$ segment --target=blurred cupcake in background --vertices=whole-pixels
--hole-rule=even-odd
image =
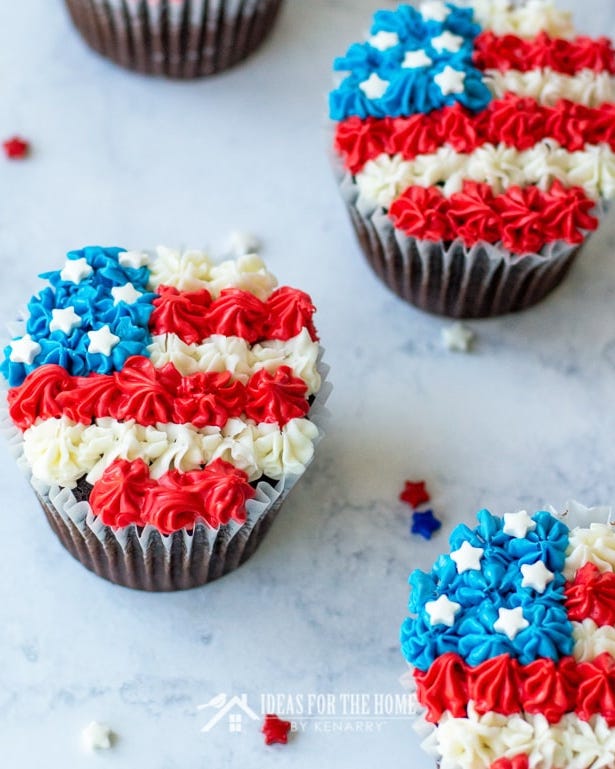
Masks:
[[[178,78],[193,78],[211,75],[233,67],[257,49],[272,30],[283,0],[65,0],[73,22],[87,43],[96,51],[124,67],[143,73]]]

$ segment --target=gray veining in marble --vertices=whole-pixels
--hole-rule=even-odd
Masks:
[[[0,4],[0,136],[22,133],[33,141],[36,152],[27,164],[0,162],[0,323],[38,287],[34,274],[58,264],[66,250],[93,242],[128,245],[223,243],[230,230],[242,228],[262,235],[271,267],[285,282],[310,290],[320,310],[318,320],[335,388],[329,403],[333,415],[319,457],[257,555],[242,569],[212,586],[185,594],[147,595],[112,586],[91,575],[65,553],[48,528],[27,485],[16,472],[5,445],[0,445],[2,491],[0,582],[0,766],[14,769],[121,768],[372,769],[377,765],[432,769],[407,719],[381,720],[373,716],[374,695],[404,693],[399,681],[405,670],[397,645],[398,626],[405,613],[408,570],[429,565],[454,525],[485,505],[500,513],[520,507],[562,506],[568,497],[615,505],[615,221],[612,216],[592,240],[564,286],[540,306],[519,316],[471,324],[479,337],[474,355],[446,353],[439,338],[445,321],[423,315],[396,299],[373,277],[358,252],[328,167],[326,101],[331,60],[366,28],[375,0],[290,0],[271,42],[245,66],[209,82],[179,84],[149,80],[121,71],[90,53],[72,32],[60,0],[33,0]],[[330,720],[310,720],[288,747],[265,748],[256,723],[244,714],[241,733],[229,733],[228,717],[205,734],[199,730],[218,711],[199,708],[220,694],[243,695],[259,711],[261,693],[332,694],[336,712]],[[445,527],[429,547],[408,534],[408,512],[396,499],[404,478],[426,478]],[[585,32],[615,34],[615,6],[608,0],[566,0]],[[115,748],[102,756],[85,754],[79,732],[92,719],[108,722],[120,736]],[[358,731],[357,720],[340,721],[343,694],[367,693],[374,731]],[[341,724],[355,731],[326,731]]]

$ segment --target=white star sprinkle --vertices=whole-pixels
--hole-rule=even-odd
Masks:
[[[78,284],[85,278],[92,274],[93,270],[91,266],[87,262],[85,258],[81,258],[77,259],[67,259],[66,263],[60,274],[61,280]]]
[[[498,611],[499,617],[494,624],[494,630],[505,635],[512,641],[521,630],[529,627],[529,623],[524,617],[522,607],[518,607],[513,609],[500,608]]]
[[[49,332],[60,331],[68,336],[72,331],[75,328],[81,325],[82,319],[76,312],[74,306],[69,306],[65,308],[53,309],[52,312],[52,319],[49,325]]]
[[[128,281],[125,285],[113,287],[111,289],[111,293],[114,299],[114,306],[122,302],[130,305],[135,303],[142,295],[142,293],[136,290],[133,284]]]
[[[242,256],[256,253],[260,250],[261,244],[258,238],[249,232],[235,231],[231,233],[229,240],[229,250],[234,254],[238,256]]]
[[[139,251],[127,251],[119,253],[118,257],[118,261],[121,266],[136,269],[138,269],[148,263],[148,256],[145,252]]]
[[[445,30],[442,34],[431,39],[431,44],[434,49],[439,52],[447,51],[453,53],[458,52],[461,48],[464,42],[464,38]]]
[[[455,69],[447,65],[442,72],[435,76],[434,80],[444,96],[452,94],[460,94],[464,92],[464,87],[466,73]]]
[[[445,21],[449,14],[449,10],[441,0],[430,0],[427,2],[423,2],[420,6],[420,12],[424,20],[431,20],[441,22]]]
[[[113,348],[120,340],[120,338],[112,333],[109,326],[105,325],[99,329],[87,333],[90,341],[88,348],[88,352],[92,354],[99,353],[106,356],[109,356]]]
[[[442,329],[442,340],[444,345],[448,350],[456,352],[469,352],[475,339],[475,335],[473,331],[463,324],[458,322],[447,328]]]
[[[113,733],[111,729],[108,725],[92,721],[82,732],[82,737],[85,747],[90,750],[106,750],[111,748],[113,743]]]
[[[554,580],[554,573],[547,569],[543,561],[539,560],[533,564],[524,564],[520,567],[523,578],[521,585],[523,587],[531,587],[539,593],[544,593],[548,584]]]
[[[360,83],[359,87],[369,99],[377,99],[382,97],[386,91],[389,85],[389,81],[381,79],[376,73],[372,73],[368,79]]]
[[[528,532],[536,529],[536,524],[524,509],[516,513],[510,513],[504,514],[504,524],[503,529],[504,533],[516,538],[525,538]]]
[[[433,62],[431,58],[426,53],[423,49],[412,51],[406,52],[405,57],[401,65],[402,68],[412,69],[426,67],[430,66]]]
[[[456,613],[461,609],[461,605],[452,601],[445,595],[440,595],[436,601],[430,601],[425,604],[425,610],[429,616],[431,625],[433,626],[441,624],[451,627],[454,625]]]
[[[41,351],[41,347],[37,342],[33,340],[28,333],[19,339],[13,340],[10,345],[11,349],[10,357],[10,361],[16,363],[23,363],[28,365],[32,364],[35,358]]]
[[[464,541],[460,548],[450,554],[451,559],[456,563],[458,574],[471,570],[481,571],[481,560],[484,554],[484,549],[472,546],[468,541]]]
[[[398,45],[400,41],[399,37],[397,33],[384,31],[381,31],[369,38],[369,44],[378,50],[385,51]]]

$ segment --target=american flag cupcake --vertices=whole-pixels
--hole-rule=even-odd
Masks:
[[[323,368],[310,297],[302,291],[280,286],[255,253],[217,263],[202,252],[160,248],[154,253],[88,246],[68,254],[62,269],[42,274],[48,285],[32,298],[4,353],[0,369],[9,384],[7,397],[11,442],[19,463],[28,475],[50,524],[68,550],[89,569],[116,583],[147,590],[177,590],[204,584],[238,567],[253,553],[276,516],[282,501],[311,461],[320,432],[315,422],[328,387],[322,385]]]
[[[598,227],[600,217],[615,192],[615,54],[609,39],[578,36],[568,13],[555,9],[552,0],[447,2],[431,0],[416,8],[409,5],[376,12],[368,41],[352,45],[345,56],[335,61],[335,69],[347,74],[330,96],[330,117],[336,122],[335,149],[342,193],[363,251],[376,274],[398,295],[427,311],[457,317],[484,317],[520,310],[540,300],[561,281],[588,235]]]
[[[440,556],[430,572],[415,571],[411,575],[410,616],[401,627],[402,651],[412,668],[418,702],[429,733],[424,744],[442,769],[612,769],[615,765],[615,530],[609,522],[573,527],[546,510],[530,516],[525,510],[497,517],[483,510],[474,529],[461,525],[451,533],[449,554]]]

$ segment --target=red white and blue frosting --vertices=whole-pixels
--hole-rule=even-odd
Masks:
[[[49,284],[30,300],[22,331],[6,346],[0,370],[9,383],[8,402],[10,418],[22,434],[23,455],[34,480],[71,489],[86,480],[93,513],[112,528],[150,524],[167,534],[203,520],[214,528],[231,520],[245,521],[247,501],[254,496],[254,484],[263,476],[275,481],[302,473],[311,458],[318,430],[308,418],[311,400],[320,387],[317,335],[312,320],[315,309],[307,293],[287,287],[276,288],[276,281],[254,253],[216,264],[203,252],[159,248],[156,254],[113,248],[91,247],[69,253],[62,269],[41,275]]]
[[[478,527],[457,526],[450,538],[450,554],[440,556],[430,572],[414,571],[411,575],[410,617],[402,624],[402,650],[413,671],[419,701],[427,721],[436,726],[426,743],[444,769],[605,769],[615,766],[615,529],[609,524],[593,523],[587,528],[570,528],[552,514],[544,511],[531,516],[524,510],[497,518],[484,509],[478,515]]]
[[[376,12],[368,41],[352,45],[345,56],[336,60],[335,69],[348,73],[330,96],[330,116],[337,122],[335,146],[347,170],[355,179],[363,206],[384,207],[397,229],[414,238],[439,242],[460,238],[468,248],[479,242],[498,243],[515,255],[538,251],[553,242],[580,243],[597,225],[596,202],[615,196],[615,53],[609,40],[576,35],[567,13],[556,10],[551,0],[539,0],[513,5],[503,0],[465,4],[431,0],[416,8],[408,5]]]

